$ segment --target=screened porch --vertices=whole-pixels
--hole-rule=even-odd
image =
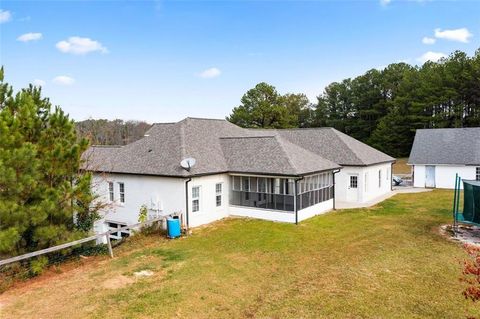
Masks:
[[[295,212],[295,202],[297,206],[297,211],[317,204],[332,199],[334,195],[333,186],[333,177],[332,172],[327,172],[306,176],[302,178],[297,178],[297,190],[295,190],[295,179],[291,178],[235,175],[231,175],[230,205],[249,207],[290,212]],[[295,195],[297,200],[295,201]]]

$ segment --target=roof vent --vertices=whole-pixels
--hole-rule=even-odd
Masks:
[[[182,168],[189,172],[192,167],[196,164],[196,160],[193,158],[186,158],[181,161],[180,164]]]

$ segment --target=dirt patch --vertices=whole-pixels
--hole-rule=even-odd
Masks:
[[[154,273],[152,271],[148,270],[141,270],[143,271],[134,272],[134,276],[139,277],[149,277],[153,275]]]
[[[480,227],[474,226],[460,225],[458,226],[455,235],[451,226],[453,225],[448,224],[440,226],[440,234],[445,237],[453,241],[459,242],[463,244],[477,245],[480,246]]]
[[[135,282],[135,278],[129,277],[122,275],[120,275],[113,278],[107,280],[103,282],[102,286],[107,289],[118,289],[123,288]]]

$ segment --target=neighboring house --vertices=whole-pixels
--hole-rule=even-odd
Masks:
[[[180,213],[188,227],[206,224],[230,215],[243,216],[294,223],[335,208],[334,200],[362,202],[375,198],[391,191],[391,167],[394,159],[332,128],[277,130],[243,129],[225,120],[187,118],[179,122],[154,124],[142,139],[122,147],[91,147],[84,155],[86,162],[85,169],[94,172],[94,188],[103,199],[112,203],[114,207],[106,212],[104,218],[96,224],[97,231],[103,231],[107,226],[114,227],[136,223],[141,205],[146,205],[150,212],[163,214]],[[186,158],[196,158],[196,164],[188,171],[180,166],[180,162]]]
[[[453,128],[431,129],[421,129],[417,130],[408,162],[412,167],[414,187],[441,188],[453,189],[455,184],[455,175],[458,173],[461,178],[471,180],[475,179],[480,180],[480,127],[474,128]]]

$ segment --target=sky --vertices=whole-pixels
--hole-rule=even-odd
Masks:
[[[1,0],[0,5],[0,64],[4,66],[6,80],[17,90],[31,83],[42,86],[43,92],[55,105],[59,105],[74,119],[100,118],[165,122],[181,120],[186,117],[224,118],[238,105],[243,94],[261,81],[275,86],[280,93],[305,93],[313,103],[329,83],[362,74],[371,68],[381,68],[398,61],[420,66],[426,60],[436,60],[459,49],[471,55],[480,47],[480,1],[393,0],[335,1],[117,1],[110,0],[16,1]]]

